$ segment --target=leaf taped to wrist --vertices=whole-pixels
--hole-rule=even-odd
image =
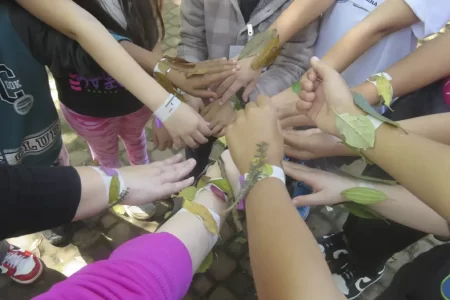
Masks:
[[[392,78],[388,73],[382,72],[373,75],[366,80],[375,85],[378,95],[380,98],[380,105],[384,105],[383,104],[387,107],[392,111],[390,107],[391,104],[393,99],[393,88],[391,83],[392,79]]]
[[[368,207],[370,205],[378,203],[384,201],[388,198],[386,194],[378,190],[373,188],[363,187],[356,187],[344,190],[341,194],[348,203],[344,203],[343,206],[351,213],[361,218],[371,219],[375,219],[380,218],[386,221],[380,214]]]
[[[166,62],[168,61],[164,58],[157,64],[157,65],[154,70],[153,76],[154,78],[165,90],[171,94],[175,95],[179,100],[185,103],[186,101],[181,90],[175,86],[173,84],[168,78],[166,74],[172,69]]]
[[[238,58],[240,60],[250,57],[255,56],[251,63],[252,70],[257,70],[268,66],[272,64],[279,55],[281,51],[279,36],[276,29],[270,29],[263,32],[256,34],[247,44],[241,52]]]

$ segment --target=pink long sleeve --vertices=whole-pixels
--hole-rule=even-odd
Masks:
[[[88,265],[64,281],[55,285],[46,293],[33,299],[38,300],[59,300],[63,299],[104,300],[121,299],[125,300],[136,299],[167,300],[181,300],[187,292],[192,279],[192,262],[188,251],[182,242],[172,235],[167,233],[157,233],[142,236],[131,240],[115,250],[108,260],[101,261]]]

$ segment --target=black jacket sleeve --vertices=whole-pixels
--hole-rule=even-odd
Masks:
[[[33,16],[21,7],[15,3],[11,3],[9,10],[9,15],[10,21],[23,42],[30,52],[41,64],[46,65],[55,76],[65,76],[71,72],[75,72],[85,77],[96,77],[102,74],[103,71],[90,55],[75,41],[49,26]]]
[[[72,167],[33,167],[0,165],[0,209],[2,213],[0,220],[0,241],[6,238],[37,232],[57,226],[66,224],[71,222],[75,215],[81,198],[81,181],[78,172]]]

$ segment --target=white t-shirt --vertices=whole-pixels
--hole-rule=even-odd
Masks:
[[[412,52],[417,46],[417,39],[421,39],[439,31],[450,19],[450,0],[404,0],[410,7],[421,21],[409,27],[389,35],[380,41],[369,50],[345,70],[342,75],[351,88],[362,83],[370,76],[376,73],[383,71]],[[336,0],[334,5],[325,13],[322,23],[321,28],[316,46],[316,55],[320,57],[324,56],[332,47],[336,43],[353,27],[361,21],[372,11],[378,6],[382,4],[385,0]]]

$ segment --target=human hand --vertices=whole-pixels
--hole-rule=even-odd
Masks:
[[[341,135],[335,126],[336,114],[349,113],[354,115],[359,114],[364,114],[354,105],[352,95],[347,85],[341,76],[333,69],[325,63],[314,56],[311,60],[311,68],[301,80],[302,91],[300,93],[300,98],[312,102],[312,106],[307,112],[307,116],[316,123],[319,128],[323,131],[339,137]]]
[[[197,148],[199,144],[204,144],[208,142],[207,136],[211,135],[207,122],[197,113],[191,107],[184,103],[180,103],[178,107],[164,123],[164,125],[172,137],[174,147],[181,148],[187,145],[193,149]]]
[[[285,146],[285,154],[289,157],[295,158],[301,160],[308,160],[326,157],[352,155],[345,145],[342,144],[340,139],[336,138],[336,137],[323,132],[318,127],[305,130],[282,130]]]
[[[302,115],[306,114],[306,111],[311,108],[312,104],[311,102],[306,102],[300,101],[299,95],[294,92],[291,87],[272,97],[272,102],[276,108],[280,120],[288,117]]]
[[[341,176],[331,173],[316,169],[309,168],[300,164],[292,163],[294,162],[283,161],[283,167],[286,174],[296,180],[301,181],[312,187],[314,193],[307,195],[296,196],[292,201],[296,206],[317,205],[325,205],[329,206],[341,203],[347,201],[340,195],[344,190],[358,186],[358,182],[356,180]]]
[[[129,191],[124,200],[121,204],[128,205],[143,205],[157,200],[161,200],[191,185],[194,181],[194,177],[184,179],[191,171],[196,164],[194,158],[183,162],[183,156],[179,154],[168,159],[145,165],[132,166],[128,167],[120,168],[119,171]]]
[[[250,58],[243,59],[239,61],[240,69],[232,76],[226,79],[219,85],[216,84],[211,86],[211,90],[215,90],[217,94],[218,99],[217,100],[221,105],[230,100],[232,96],[236,94],[242,87],[245,87],[244,91],[242,95],[242,100],[248,101],[249,96],[256,86],[260,76],[262,72],[262,69],[255,70],[251,67],[251,63],[254,57],[248,57]]]
[[[187,94],[185,94],[184,97],[186,101],[187,104],[191,107],[198,113],[204,108],[204,104],[202,99],[198,97],[195,97],[191,95]]]
[[[226,126],[234,122],[237,115],[235,110],[232,104],[228,103],[225,105],[220,105],[217,101],[212,103],[202,109],[201,114],[205,120],[209,123],[209,127],[211,131],[212,136],[219,137],[223,136],[225,133]]]
[[[152,128],[151,132],[152,136],[152,140],[153,144],[158,150],[163,151],[167,149],[168,148],[172,148],[173,144],[172,138],[166,128],[162,125],[158,127],[158,125],[156,122],[156,118],[154,115],[152,122]]]
[[[299,114],[301,115],[295,115],[287,117],[280,119],[280,124],[282,129],[286,129],[298,127],[309,127],[313,126],[316,127],[316,124],[310,119],[307,116]]]
[[[166,76],[174,85],[192,96],[204,98],[212,98],[218,96],[215,92],[207,89],[210,85],[216,82],[221,82],[234,75],[239,68],[237,65],[236,61],[221,58],[219,59],[215,59],[195,63],[198,69],[203,69],[207,70],[205,74],[199,75],[194,75],[188,78],[186,76],[183,72],[172,68],[166,75]]]
[[[273,165],[280,166],[284,155],[283,138],[280,129],[279,123],[276,112],[269,97],[259,96],[257,101],[247,104],[245,110],[241,110],[237,112],[237,118],[235,122],[229,125],[226,131],[226,136],[227,142],[231,155],[241,174],[247,173],[254,156],[256,155],[257,145],[263,142],[267,143],[268,147],[267,152],[267,163]]]

